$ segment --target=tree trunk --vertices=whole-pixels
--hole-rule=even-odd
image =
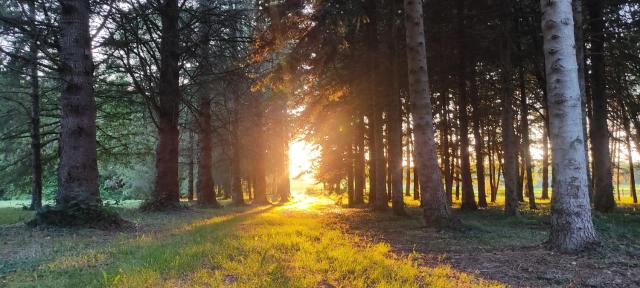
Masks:
[[[179,207],[179,171],[178,167],[179,153],[179,137],[178,126],[180,95],[179,84],[179,76],[178,7],[177,0],[163,0],[160,13],[162,25],[162,34],[160,52],[161,62],[158,92],[159,97],[156,112],[158,120],[158,136],[159,140],[156,150],[155,166],[156,170],[152,199],[142,208],[154,210],[170,209]]]
[[[432,108],[430,98],[429,79],[427,67],[427,56],[426,52],[422,2],[414,0],[404,0],[405,20],[409,85],[409,91],[412,102],[413,128],[415,138],[416,162],[419,172],[423,210],[425,222],[428,226],[445,227],[457,224],[458,220],[454,217],[448,204],[443,190],[441,174],[437,159],[437,153],[434,135]]]
[[[590,0],[587,2],[590,17],[591,57],[592,68],[591,75],[591,83],[593,110],[599,113],[593,113],[593,121],[591,127],[592,155],[594,168],[593,172],[594,182],[594,203],[595,209],[601,212],[611,212],[615,207],[615,203],[613,195],[612,172],[611,157],[609,149],[609,133],[607,120],[608,98],[606,91],[604,45],[604,33],[605,25],[602,13],[602,1],[598,0]]]
[[[399,83],[399,70],[400,50],[396,41],[398,33],[398,26],[395,20],[395,12],[398,8],[396,4],[396,0],[391,0],[390,19],[392,23],[391,31],[389,40],[392,44],[392,82],[388,110],[388,122],[389,167],[391,179],[392,208],[395,215],[401,216],[406,215],[403,193],[403,170],[402,127],[402,107]]]
[[[481,103],[481,97],[478,91],[478,85],[475,79],[475,75],[470,79],[473,81],[472,88],[471,99],[473,123],[473,132],[475,144],[476,168],[478,188],[478,207],[487,207],[488,205],[486,199],[486,192],[484,159],[484,140],[481,125],[481,113],[480,109]]]
[[[521,111],[522,117],[521,121],[522,145],[522,157],[526,179],[526,192],[528,197],[530,209],[537,209],[533,183],[532,160],[530,151],[529,126],[529,122],[528,118],[529,112],[529,107],[527,101],[525,81],[524,69],[520,68],[519,79],[521,90]]]
[[[467,46],[465,42],[465,0],[456,0],[457,7],[458,27],[458,73],[457,77],[458,83],[458,93],[459,101],[458,105],[459,133],[460,175],[461,174],[462,193],[461,210],[477,210],[477,203],[476,203],[472,177],[469,150],[469,125],[467,108],[468,105],[467,76],[468,78],[466,52]]]
[[[368,135],[368,155],[369,159],[368,163],[369,169],[369,186],[368,203],[370,207],[374,207],[376,200],[376,182],[376,163],[374,154],[376,150],[376,143],[374,140],[375,136],[374,129],[372,124],[373,114],[371,111],[368,116],[368,127],[367,131]]]
[[[38,53],[39,49],[37,37],[38,33],[36,25],[36,14],[35,1],[28,1],[30,15],[29,13],[31,27],[30,52],[30,65],[31,97],[31,127],[32,177],[32,197],[30,206],[30,210],[36,210],[42,208],[42,168],[41,145],[40,122],[40,88],[38,72]]]
[[[572,0],[572,7],[574,18],[574,25],[577,61],[578,67],[578,73],[581,97],[581,103],[583,122],[583,134],[588,137],[588,132],[587,121],[588,117],[587,108],[588,99],[586,91],[585,70],[585,47],[583,18],[583,4],[582,0]],[[589,186],[589,195],[592,195],[593,189],[592,177],[588,164],[587,166],[587,175]],[[589,141],[584,141],[585,151],[585,157],[589,164]]]
[[[542,199],[549,199],[549,140],[549,110],[547,105],[548,101],[547,91],[545,90],[543,93],[543,104],[544,116],[543,139],[543,148],[542,171]]]
[[[198,145],[197,149],[198,161],[198,171],[196,187],[197,201],[199,206],[212,207],[219,207],[214,190],[213,175],[213,155],[211,113],[211,94],[212,87],[209,76],[212,72],[212,68],[210,63],[211,59],[209,51],[209,44],[211,36],[208,23],[210,23],[209,6],[207,0],[200,0],[199,4],[201,9],[202,25],[199,31],[200,37],[199,41],[201,62],[199,64],[200,82],[198,92]]]
[[[516,136],[514,132],[513,115],[513,83],[512,50],[511,40],[508,35],[511,33],[511,13],[511,1],[504,1],[502,5],[503,22],[502,27],[506,31],[503,45],[502,62],[503,67],[502,76],[503,80],[502,121],[504,161],[503,168],[505,187],[505,214],[509,216],[515,216],[519,214],[518,179],[517,143]]]
[[[63,207],[93,205],[100,205],[101,201],[98,188],[98,178],[96,130],[96,107],[93,86],[93,74],[94,66],[92,56],[91,38],[89,32],[90,4],[85,0],[64,0],[60,2],[62,14],[61,18],[60,55],[61,65],[62,91],[60,102],[62,110],[61,117],[60,140],[60,158],[58,170],[58,192],[56,196],[56,202],[58,206]]]
[[[633,203],[638,203],[637,194],[635,184],[635,175],[633,159],[633,153],[631,143],[631,129],[630,124],[629,115],[623,111],[624,117],[624,125],[626,137],[626,145],[628,157],[629,173],[629,179],[630,193],[633,199]]]
[[[586,174],[587,165],[584,151],[583,140],[581,102],[574,41],[574,33],[571,0],[559,0],[553,1],[541,0],[541,8],[543,12],[542,23],[546,69],[546,74],[548,94],[550,134],[552,143],[553,181],[552,212],[550,242],[552,249],[563,252],[574,252],[584,249],[596,240],[596,234],[592,222],[590,205],[588,195],[588,184]]]
[[[188,180],[187,187],[187,198],[190,203],[194,200],[194,138],[193,133],[194,132],[190,131],[188,132],[189,136],[188,159],[188,176],[187,182]]]
[[[254,97],[254,112],[256,124],[254,128],[254,152],[253,167],[252,167],[254,175],[254,196],[253,203],[259,205],[264,205],[269,204],[266,194],[267,185],[266,182],[266,166],[265,162],[266,153],[264,131],[265,111],[264,111],[262,95],[259,94]]]
[[[406,159],[405,182],[405,188],[404,186],[405,192],[405,196],[411,196],[411,163],[412,159],[411,150],[411,144],[409,132],[407,132],[406,143],[406,150],[405,148],[406,154]],[[406,123],[409,125],[409,122]]]
[[[241,142],[239,132],[240,120],[239,115],[240,111],[240,96],[238,91],[233,91],[233,96],[231,124],[231,147],[232,151],[231,164],[231,193],[232,203],[236,206],[240,206],[245,205],[244,192],[242,188],[241,165]]]
[[[443,89],[440,93],[442,109],[441,139],[441,150],[442,160],[444,168],[445,182],[445,190],[447,197],[448,203],[451,204],[453,200],[452,191],[453,183],[451,159],[449,141],[449,130],[448,117],[449,111],[448,106],[449,104],[448,89]]]
[[[354,204],[364,204],[365,178],[365,159],[364,155],[365,141],[365,130],[363,118],[361,115],[358,115],[356,123],[355,122],[356,127],[355,148],[356,146],[355,161],[355,169],[354,173],[355,179]]]
[[[348,206],[352,208],[355,204],[354,173],[354,166],[355,162],[354,155],[354,149],[353,145],[354,141],[346,141],[345,150],[346,148],[346,157],[345,161],[347,172],[347,184],[348,202]],[[355,135],[353,132],[353,124],[349,128],[350,140],[354,139]]]

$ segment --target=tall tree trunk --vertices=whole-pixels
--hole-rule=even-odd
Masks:
[[[376,143],[374,140],[375,136],[374,128],[372,124],[373,114],[370,110],[368,117],[368,127],[367,131],[368,135],[368,155],[369,159],[368,163],[369,169],[369,186],[368,203],[370,207],[374,207],[376,200],[376,194],[377,196],[376,187],[376,174],[376,163],[375,159]]]
[[[60,157],[58,171],[58,192],[56,196],[56,204],[63,208],[78,206],[88,206],[102,204],[98,188],[98,178],[96,130],[96,106],[93,87],[93,74],[94,66],[92,56],[91,38],[89,32],[90,5],[88,0],[61,0],[61,22],[60,51],[62,86],[62,92],[60,100],[62,109],[60,135]]]
[[[449,104],[448,89],[443,89],[440,93],[442,109],[441,138],[441,150],[442,160],[444,168],[445,182],[445,190],[449,204],[453,202],[452,190],[453,178],[453,171],[451,163],[451,158],[449,142],[449,122],[448,124],[449,110],[448,108]]]
[[[526,87],[524,69],[520,68],[519,79],[521,90],[520,96],[522,117],[521,121],[522,145],[522,158],[524,166],[524,170],[526,177],[526,192],[528,197],[530,209],[537,209],[533,183],[532,160],[530,151],[529,126],[529,122],[528,118],[529,112],[529,107],[527,102]]]
[[[412,156],[414,165],[413,170],[413,200],[417,200],[421,199],[421,193],[419,177],[419,172],[417,164],[416,156],[415,143],[413,140],[413,137],[411,137],[411,146],[413,147],[412,152]]]
[[[30,64],[31,98],[31,127],[32,177],[32,195],[30,207],[31,210],[36,210],[42,208],[42,168],[41,145],[40,122],[40,86],[38,72],[38,53],[39,49],[38,42],[38,33],[36,25],[36,14],[35,1],[28,1],[30,22],[30,50],[29,55],[31,63]]]
[[[194,132],[190,131],[188,132],[189,136],[188,159],[188,173],[187,182],[188,180],[187,187],[187,198],[190,203],[194,200],[194,138],[193,133]]]
[[[433,124],[433,120],[427,63],[427,56],[426,52],[422,2],[414,0],[404,0],[405,12],[405,20],[409,85],[409,91],[412,102],[413,128],[415,139],[416,163],[420,173],[420,183],[422,194],[422,203],[426,225],[440,227],[456,225],[458,221],[453,215],[447,201],[443,190],[441,173],[438,164]]]
[[[411,163],[412,159],[411,150],[411,143],[410,138],[409,131],[407,131],[406,143],[405,148],[406,146],[405,152],[406,150],[406,158],[405,181],[404,187],[405,191],[405,196],[411,196]]]
[[[389,167],[391,179],[392,208],[395,215],[406,215],[403,194],[403,180],[402,121],[402,108],[399,79],[399,69],[400,51],[396,41],[398,33],[398,25],[396,24],[395,17],[397,9],[396,0],[391,0],[391,7],[389,15],[392,25],[389,40],[392,44],[392,82],[388,110],[388,122]]]
[[[582,0],[572,0],[572,7],[574,18],[574,25],[577,61],[578,67],[578,73],[581,97],[581,103],[583,122],[583,134],[588,138],[588,130],[587,121],[588,117],[587,108],[588,99],[586,90],[585,71],[585,48],[583,16],[583,4]],[[592,177],[588,164],[587,166],[587,174],[589,186],[589,195],[592,195],[593,189]],[[589,164],[589,141],[584,141],[585,151],[585,157]]]
[[[266,152],[264,136],[265,111],[264,110],[262,95],[257,93],[254,98],[254,112],[256,123],[256,127],[254,127],[254,152],[253,167],[252,167],[254,175],[254,198],[253,203],[259,205],[264,205],[269,204],[266,194],[267,190],[266,177]]]
[[[481,113],[480,109],[481,103],[481,97],[478,91],[478,85],[474,76],[470,77],[473,82],[472,87],[471,100],[473,123],[473,132],[475,145],[476,167],[478,190],[478,207],[487,207],[488,205],[486,199],[486,193],[484,157],[484,140],[481,125]]]
[[[543,106],[544,116],[543,139],[543,148],[542,171],[542,199],[549,199],[549,140],[549,110],[547,105],[548,101],[547,91],[545,90],[543,93]],[[583,118],[583,122],[587,120]],[[588,164],[587,169],[588,171]]]
[[[636,190],[635,179],[635,172],[633,160],[633,153],[631,143],[631,129],[630,124],[629,115],[623,111],[624,117],[624,124],[626,140],[626,145],[628,157],[629,173],[629,181],[630,193],[633,199],[633,203],[638,203],[638,199]]]
[[[599,113],[593,113],[593,121],[591,127],[592,155],[594,168],[593,172],[594,182],[594,203],[595,209],[601,212],[611,212],[615,207],[615,203],[613,195],[612,172],[611,157],[609,149],[609,133],[607,120],[608,118],[608,98],[606,90],[604,46],[604,34],[605,24],[602,12],[602,1],[596,0],[587,0],[590,19],[591,55],[592,70],[591,73],[591,85],[593,109]]]
[[[208,24],[210,19],[209,11],[210,7],[207,0],[200,0],[199,4],[201,9],[202,25],[199,30],[200,60],[199,66],[200,80],[198,94],[198,153],[198,171],[196,187],[197,201],[199,206],[215,207],[219,207],[214,190],[213,175],[213,155],[211,113],[211,97],[210,92],[212,89],[211,80],[209,76],[212,72],[212,68],[210,64],[211,59],[209,51],[210,33],[210,28]]]
[[[349,129],[350,141],[346,141],[345,150],[346,148],[346,157],[345,161],[347,172],[347,184],[348,202],[348,206],[353,207],[355,203],[354,174],[354,166],[355,162],[354,155],[354,148],[352,138],[353,140],[355,136],[353,124]]]
[[[158,92],[159,97],[156,112],[158,120],[158,136],[159,140],[156,150],[155,166],[156,170],[152,199],[145,205],[145,209],[160,210],[170,208],[175,208],[179,206],[179,176],[178,171],[179,149],[179,137],[178,126],[180,95],[179,82],[178,8],[177,0],[164,0],[160,9],[162,28],[160,51],[161,62]]]
[[[354,204],[364,204],[365,178],[365,159],[364,155],[365,141],[365,128],[363,118],[359,113],[355,124],[356,126],[355,146],[356,150],[355,157],[355,168],[354,175],[355,179]]]
[[[502,9],[503,28],[504,32],[502,59],[503,97],[502,102],[502,122],[504,161],[503,168],[505,187],[505,214],[509,216],[515,216],[519,214],[518,179],[517,146],[517,139],[514,131],[513,114],[513,86],[512,47],[511,40],[509,36],[511,32],[512,15],[511,1],[504,1]]]
[[[457,0],[458,20],[459,53],[458,58],[458,91],[459,101],[458,105],[459,119],[459,137],[460,169],[462,189],[462,193],[461,210],[477,210],[477,203],[476,203],[472,177],[469,150],[469,125],[467,107],[468,109],[468,102],[467,79],[468,75],[467,70],[467,64],[465,36],[465,0]]]
[[[581,100],[577,68],[571,0],[559,0],[553,1],[541,0],[541,8],[543,13],[542,22],[549,107],[550,132],[552,144],[553,180],[552,212],[550,242],[552,249],[564,252],[574,252],[584,249],[596,240],[596,234],[592,222],[590,205],[588,195],[588,184],[586,174],[587,165],[582,143],[584,139],[582,124]]]
[[[241,175],[242,171],[241,166],[241,153],[242,145],[239,134],[240,124],[239,112],[240,108],[240,96],[238,91],[233,91],[233,95],[231,126],[231,147],[232,151],[231,164],[231,193],[232,203],[237,206],[245,205],[244,194],[242,187],[242,179]]]

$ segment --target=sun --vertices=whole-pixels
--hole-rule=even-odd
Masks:
[[[295,140],[289,144],[289,172],[293,182],[302,182],[306,184],[314,184],[315,180],[312,172],[313,166],[313,160],[319,157],[319,151],[311,144],[303,140]]]

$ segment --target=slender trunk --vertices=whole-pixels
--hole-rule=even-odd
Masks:
[[[390,38],[389,40],[392,44],[392,89],[388,109],[388,122],[389,167],[391,179],[392,208],[395,215],[406,215],[404,207],[405,205],[403,195],[403,184],[402,133],[402,108],[399,79],[399,66],[400,52],[396,40],[398,32],[398,25],[396,25],[395,17],[397,8],[396,0],[391,0],[390,20],[393,24],[391,28]]]
[[[212,167],[213,165],[213,156],[211,113],[211,97],[210,92],[212,89],[211,80],[209,76],[212,71],[210,63],[209,43],[211,35],[208,24],[210,19],[208,14],[209,10],[208,2],[204,0],[200,0],[200,6],[203,22],[199,32],[200,36],[199,43],[201,61],[199,65],[200,80],[198,94],[198,153],[198,171],[196,187],[197,200],[198,205],[205,206],[219,207],[214,190],[213,175]]]
[[[364,155],[365,141],[365,130],[363,118],[361,115],[358,115],[356,123],[355,122],[356,127],[355,148],[356,148],[355,159],[355,180],[354,203],[357,204],[363,204],[364,193],[366,184],[365,183],[365,159]]]
[[[575,51],[571,0],[559,0],[551,2],[547,0],[541,0],[541,8],[543,12],[542,23],[546,69],[546,76],[548,93],[550,134],[552,143],[553,167],[553,186],[551,226],[550,242],[552,249],[564,252],[572,252],[579,251],[596,241],[596,235],[592,220],[588,194],[588,184],[586,174],[587,165],[583,145],[584,138],[582,126],[581,100]]]
[[[412,158],[414,159],[413,164],[414,162],[413,173],[413,199],[416,200],[422,199],[421,198],[419,175],[419,172],[417,164],[416,157],[415,143],[413,140],[413,136],[412,138],[410,134],[411,146],[413,147],[412,152]]]
[[[355,203],[354,177],[354,152],[353,141],[347,141],[346,150],[346,159],[347,180],[348,204],[349,207],[353,207]],[[351,126],[349,130],[350,136],[349,134],[351,140],[355,137],[355,133],[353,133],[353,126]]]
[[[428,226],[443,227],[455,225],[458,220],[454,217],[448,204],[443,190],[441,173],[438,165],[436,145],[434,135],[433,120],[427,63],[427,56],[426,52],[422,2],[413,0],[404,0],[405,20],[409,84],[409,91],[412,102],[413,128],[415,139],[416,163],[420,173],[420,183],[422,194],[422,203],[425,221]]]
[[[511,1],[503,1],[502,14],[504,34],[503,44],[502,63],[503,68],[502,75],[503,80],[502,119],[504,161],[503,168],[505,187],[505,214],[509,216],[515,216],[519,214],[518,191],[518,178],[517,143],[516,136],[514,132],[513,113],[513,83],[512,50],[511,40],[508,35],[511,33],[512,14]]]
[[[409,132],[407,132],[406,143],[406,158],[405,181],[405,188],[404,186],[405,192],[405,196],[411,196],[411,167],[412,159],[411,148],[411,144]]]
[[[265,114],[263,103],[262,95],[260,94],[255,95],[254,103],[256,127],[254,127],[254,152],[253,167],[252,167],[254,175],[254,198],[253,203],[259,205],[269,204],[266,194],[267,190],[266,177],[266,166],[265,161],[266,153],[264,132]]]
[[[162,34],[160,52],[161,62],[159,84],[158,89],[159,93],[158,106],[156,110],[158,120],[158,142],[155,163],[156,171],[152,199],[146,206],[150,209],[159,209],[174,208],[179,205],[179,171],[178,167],[179,151],[179,138],[178,125],[180,96],[179,83],[179,76],[178,9],[178,0],[165,0],[162,4],[160,14],[162,25]]]
[[[608,98],[606,88],[604,46],[604,37],[605,21],[602,14],[602,1],[598,0],[587,0],[590,19],[591,55],[591,85],[593,109],[599,113],[593,113],[593,121],[591,127],[592,155],[594,168],[593,172],[594,182],[594,203],[595,209],[601,212],[611,212],[615,207],[615,203],[613,195],[612,174],[611,156],[609,149],[609,132],[607,120]]]
[[[232,153],[231,162],[231,193],[232,203],[237,206],[245,205],[244,192],[242,188],[241,165],[241,144],[239,133],[240,120],[239,118],[240,100],[240,96],[237,91],[233,91],[233,96],[232,111],[230,136],[232,145],[231,146]]]
[[[467,46],[465,42],[465,0],[457,0],[458,34],[458,80],[458,94],[459,100],[458,107],[459,129],[459,137],[460,173],[461,177],[462,193],[461,210],[477,210],[477,203],[476,203],[472,177],[469,150],[469,129],[468,112],[467,112],[469,97],[467,89],[467,61],[466,52]]]
[[[376,182],[376,163],[374,154],[376,150],[376,144],[374,140],[375,136],[373,125],[372,126],[373,113],[370,112],[368,116],[368,131],[367,129],[368,137],[368,155],[369,159],[368,163],[369,169],[369,187],[368,202],[369,206],[374,207],[376,200]]]
[[[473,82],[472,87],[471,99],[473,123],[473,132],[475,144],[476,168],[478,188],[478,207],[487,207],[488,205],[486,199],[486,193],[484,157],[484,141],[481,124],[481,116],[482,112],[480,110],[481,100],[481,96],[479,95],[477,83],[474,76],[470,78]]]
[[[633,160],[633,156],[631,134],[631,127],[630,123],[629,114],[623,110],[624,118],[624,126],[625,132],[627,153],[629,169],[629,183],[630,193],[633,199],[633,203],[638,203],[635,180],[635,172]]]
[[[530,209],[537,209],[533,184],[532,161],[530,150],[529,129],[529,123],[528,119],[529,111],[529,107],[527,102],[524,69],[520,68],[519,79],[521,90],[521,105],[522,123],[521,127],[522,139],[522,157],[524,166],[524,170],[526,178],[526,192],[528,197]]]
[[[190,131],[188,132],[189,136],[188,159],[188,163],[187,196],[188,201],[191,202],[194,200],[194,138],[193,133],[194,132]]]
[[[62,87],[60,102],[61,106],[60,151],[60,157],[58,171],[58,191],[56,197],[56,204],[64,209],[73,206],[88,206],[102,204],[98,188],[98,178],[96,130],[96,107],[93,86],[93,74],[94,66],[92,57],[91,38],[89,32],[90,5],[89,1],[79,0],[61,0],[61,20],[60,51]]]
[[[452,191],[453,178],[452,176],[453,170],[451,166],[451,159],[449,141],[449,126],[448,119],[449,115],[448,108],[449,104],[448,89],[443,89],[440,93],[442,109],[441,137],[441,152],[444,169],[445,181],[445,190],[449,204],[451,204],[453,200]]]
[[[544,119],[543,136],[543,148],[542,171],[542,199],[549,199],[549,141],[549,111],[547,103],[547,93],[546,89],[543,93]]]
[[[31,38],[30,49],[30,58],[31,104],[31,131],[32,173],[32,195],[30,207],[31,210],[36,210],[42,208],[42,168],[41,145],[40,122],[40,86],[38,72],[38,33],[36,25],[36,14],[35,1],[28,1],[30,13],[29,15],[30,19]]]

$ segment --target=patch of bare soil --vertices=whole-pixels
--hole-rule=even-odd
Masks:
[[[496,240],[488,235],[492,231],[470,227],[467,231],[451,232],[425,229],[421,223],[419,209],[409,208],[410,218],[393,216],[389,213],[377,214],[367,209],[332,209],[326,211],[328,222],[338,227],[346,233],[355,234],[375,242],[385,242],[391,245],[394,252],[400,254],[417,253],[422,266],[431,267],[448,265],[457,270],[476,275],[481,278],[500,282],[513,287],[640,287],[640,251],[631,252],[627,249],[615,249],[619,245],[625,245],[624,241],[616,242],[616,239],[604,239],[604,243],[590,251],[575,255],[563,255],[547,250],[541,240],[548,227],[532,226],[513,234],[512,239]],[[528,238],[527,229],[532,230],[530,235],[537,235],[535,242]],[[501,225],[499,221],[494,225]]]

